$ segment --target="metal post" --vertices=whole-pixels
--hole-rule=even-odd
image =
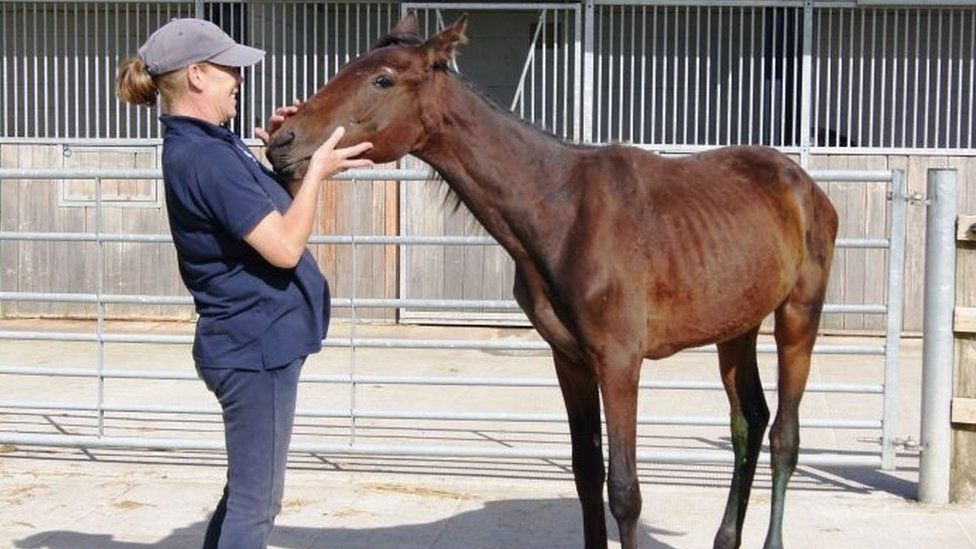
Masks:
[[[592,142],[593,138],[594,86],[594,21],[594,0],[584,0],[584,18],[582,86],[582,140],[586,143]]]
[[[195,18],[199,19],[203,19],[205,17],[204,8],[204,0],[194,0],[195,12]]]
[[[956,171],[947,169],[929,169],[927,177],[927,189],[928,207],[926,225],[925,278],[923,331],[924,329],[921,418],[921,451],[919,485],[919,502],[932,504],[948,503],[949,489],[951,440],[950,411],[954,355],[952,326],[955,288],[955,225],[957,213]]]
[[[886,331],[882,430],[882,468],[886,470],[894,470],[895,447],[894,442],[897,426],[899,363],[900,338],[902,329],[903,289],[905,253],[906,188],[904,171],[898,170],[893,172],[890,187],[891,214],[888,257],[888,283],[886,301]]]

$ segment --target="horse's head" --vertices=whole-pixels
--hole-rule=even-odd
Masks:
[[[287,118],[268,145],[267,156],[278,173],[285,177],[297,177],[304,173],[309,157],[331,134],[339,125],[345,128],[345,134],[338,146],[342,147],[365,141],[373,142],[374,147],[362,156],[378,163],[396,160],[415,149],[425,139],[421,116],[421,93],[424,87],[431,84],[436,73],[445,69],[454,56],[457,45],[465,41],[466,16],[461,16],[456,22],[425,42],[421,39],[416,16],[412,13],[403,18],[386,37],[382,38],[370,51],[345,65],[326,85],[304,103],[295,114]]]

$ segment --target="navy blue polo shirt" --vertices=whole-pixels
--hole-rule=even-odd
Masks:
[[[307,249],[298,264],[294,269],[277,268],[268,262],[242,238],[273,210],[285,213],[291,203],[291,195],[275,180],[274,173],[260,163],[237,136],[227,129],[195,118],[164,115],[159,118],[166,126],[162,157],[168,215],[182,279],[193,297],[199,317],[193,349],[193,358],[200,367],[260,370],[286,365],[297,358],[319,351],[329,323],[329,291],[327,282]]]

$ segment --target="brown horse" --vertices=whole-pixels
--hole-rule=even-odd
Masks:
[[[778,349],[779,407],[770,434],[773,477],[772,513],[765,547],[782,547],[781,530],[785,488],[797,462],[799,406],[807,378],[837,231],[837,215],[825,195],[795,163],[773,149],[757,147],[725,148],[673,160],[626,146],[582,146],[565,143],[516,118],[474,90],[447,67],[465,37],[465,16],[425,42],[420,38],[416,18],[409,14],[369,52],[349,63],[278,130],[267,152],[273,164],[285,177],[301,174],[311,153],[339,124],[346,128],[344,144],[369,139],[375,146],[367,156],[382,163],[411,153],[432,165],[493,237],[508,251],[516,265],[514,297],[543,338],[551,345],[571,430],[573,471],[582,507],[586,548],[607,546],[603,498],[605,475],[601,439],[600,398],[605,414],[609,445],[608,495],[624,548],[634,548],[641,501],[635,450],[638,384],[642,358],[658,359],[690,347],[717,342],[721,375],[730,403],[735,475],[714,547],[738,547],[754,473],[769,415],[757,370],[756,339],[761,321],[773,311]]]

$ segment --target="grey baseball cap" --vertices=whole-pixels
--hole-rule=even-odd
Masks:
[[[148,73],[153,76],[161,75],[187,66],[191,64],[206,61],[221,65],[239,67],[250,66],[262,60],[265,54],[264,50],[250,47],[239,44],[216,25],[206,20],[187,18],[174,19],[154,32],[139,49],[138,54],[145,64]]]

